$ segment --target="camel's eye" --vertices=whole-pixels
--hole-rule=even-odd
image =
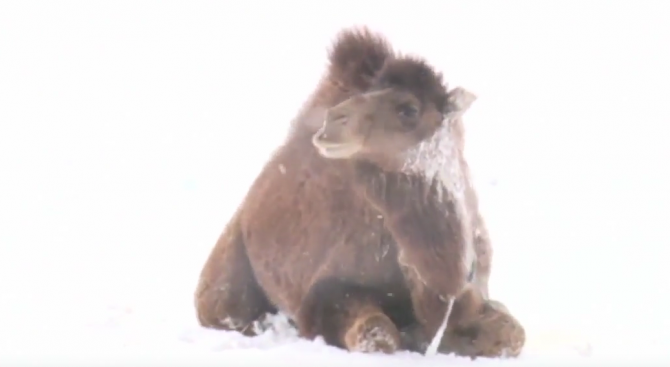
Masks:
[[[409,103],[398,105],[397,112],[399,116],[399,122],[403,130],[413,130],[418,125],[419,121],[418,117],[419,113],[419,109],[414,105]]]
[[[408,118],[413,118],[417,116],[419,112],[419,109],[415,106],[412,104],[406,103],[398,106],[398,113],[401,117]]]

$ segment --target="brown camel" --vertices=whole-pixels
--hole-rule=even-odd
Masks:
[[[254,325],[267,314],[282,311],[296,324],[303,338],[323,337],[327,344],[353,351],[391,353],[399,349],[425,352],[444,320],[449,319],[438,351],[473,357],[518,356],[526,339],[524,329],[502,304],[488,298],[491,248],[463,154],[463,129],[461,117],[475,97],[460,87],[448,93],[441,76],[420,58],[397,55],[385,39],[366,29],[342,30],[329,54],[330,67],[294,122],[288,137],[265,166],[220,237],[203,268],[196,293],[196,311],[203,326],[255,335]]]

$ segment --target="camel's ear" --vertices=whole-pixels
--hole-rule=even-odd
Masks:
[[[444,113],[446,118],[460,117],[468,110],[477,97],[471,92],[461,87],[457,87],[449,92],[447,98],[446,110]]]

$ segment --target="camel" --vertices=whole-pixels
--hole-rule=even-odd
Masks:
[[[257,326],[266,315],[282,311],[294,322],[302,338],[322,337],[327,344],[354,352],[389,353],[404,350],[426,353],[430,350],[470,357],[518,357],[525,342],[525,329],[501,302],[489,298],[488,283],[493,252],[464,156],[464,131],[462,116],[476,98],[462,87],[448,91],[441,75],[422,58],[397,54],[385,38],[363,27],[340,31],[329,53],[329,67],[291,125],[288,135],[263,168],[222,233],[204,265],[195,294],[196,311],[201,326],[239,332],[252,337],[260,332]]]

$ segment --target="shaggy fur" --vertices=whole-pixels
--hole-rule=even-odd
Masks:
[[[462,113],[469,105],[459,107],[461,91],[448,93],[440,75],[421,59],[397,55],[384,38],[365,29],[348,29],[339,34],[329,54],[330,67],[290,127],[292,131],[255,180],[242,203],[222,233],[202,271],[196,294],[197,314],[202,326],[254,334],[251,324],[280,309],[296,323],[302,338],[323,337],[328,344],[354,351],[391,353],[400,349],[423,351],[446,313],[445,297],[458,297],[440,351],[473,357],[518,355],[525,339],[523,328],[506,309],[487,299],[491,257],[490,245],[463,155]],[[324,147],[354,143],[358,151],[339,160],[327,155]]]

